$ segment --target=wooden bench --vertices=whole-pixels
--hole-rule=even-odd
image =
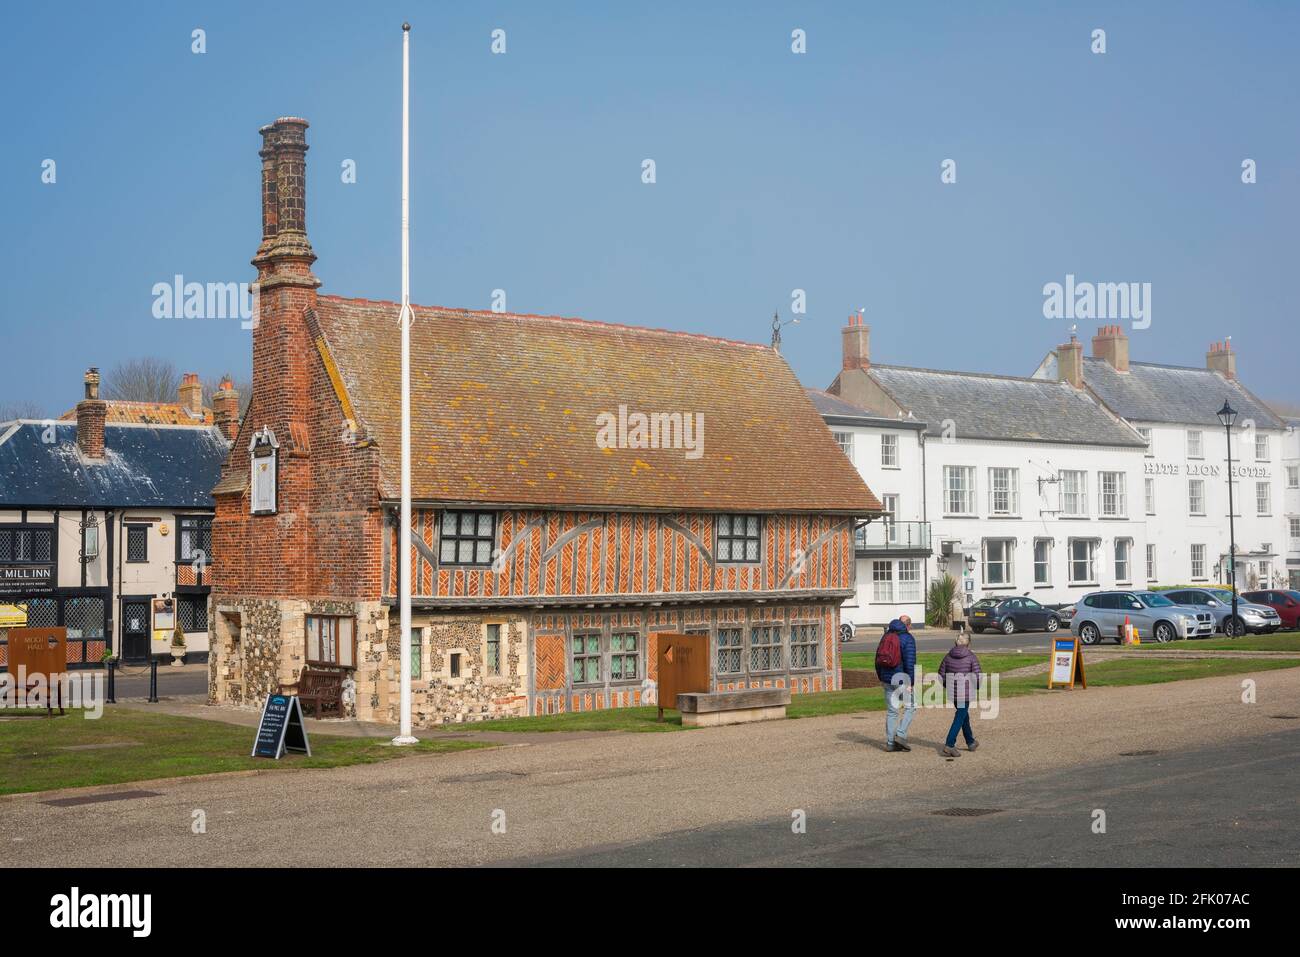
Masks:
[[[330,671],[310,669],[303,669],[299,677],[295,692],[303,708],[304,716],[319,718],[337,718],[343,716],[342,705],[342,687],[344,676],[343,671]]]
[[[677,695],[677,705],[684,727],[707,727],[784,718],[791,696],[788,688],[763,688],[705,693],[685,693]]]

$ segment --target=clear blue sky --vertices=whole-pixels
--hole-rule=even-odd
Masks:
[[[580,4],[530,3],[308,3],[276,17],[268,4],[23,4],[9,7],[0,36],[3,356],[0,401],[34,400],[54,414],[76,402],[83,368],[152,353],[207,376],[250,368],[250,336],[236,322],[153,319],[151,286],[178,273],[197,281],[248,281],[259,236],[259,126],[283,114],[309,118],[308,226],[325,292],[377,298],[397,297],[401,20],[413,21],[413,298],[418,302],[487,309],[493,288],[505,289],[510,310],[572,315],[766,341],[774,308],[789,316],[791,289],[807,290],[808,319],[785,331],[785,354],[805,384],[824,388],[839,367],[839,328],[850,311],[865,306],[879,362],[1027,374],[1069,326],[1042,316],[1042,285],[1065,278],[1153,283],[1153,326],[1133,335],[1133,358],[1199,365],[1212,338],[1232,334],[1243,380],[1263,397],[1299,402],[1295,283],[1300,191],[1300,6],[1289,3]],[[1243,158],[1258,162],[1258,184],[1239,182]],[[1090,31],[1106,29],[1108,53],[1090,53]],[[491,55],[490,32],[506,29],[508,53]],[[940,184],[940,163],[957,160],[957,184]],[[807,54],[790,52],[792,29],[807,30]],[[40,183],[43,159],[57,160],[57,184]],[[641,184],[642,159],[657,161],[657,184]],[[206,30],[207,53],[190,53],[192,29]],[[342,160],[357,161],[358,183],[340,182]]]

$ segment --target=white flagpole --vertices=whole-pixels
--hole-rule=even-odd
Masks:
[[[399,546],[399,593],[401,645],[400,650],[400,732],[393,740],[394,745],[414,744],[418,741],[412,734],[411,710],[412,706],[411,677],[411,485],[410,446],[410,351],[409,332],[413,317],[410,304],[409,275],[409,23],[403,23],[402,179],[401,212],[401,309],[399,319],[401,330],[401,492]]]

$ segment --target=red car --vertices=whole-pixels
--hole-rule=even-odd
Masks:
[[[1297,629],[1300,618],[1300,591],[1288,590],[1270,590],[1268,591],[1255,591],[1243,593],[1241,597],[1248,601],[1269,606],[1276,610],[1281,620],[1283,629]]]

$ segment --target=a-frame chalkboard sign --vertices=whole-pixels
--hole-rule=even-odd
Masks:
[[[311,753],[298,696],[279,694],[272,694],[267,697],[251,756],[279,759],[286,752],[302,753],[310,757]]]

